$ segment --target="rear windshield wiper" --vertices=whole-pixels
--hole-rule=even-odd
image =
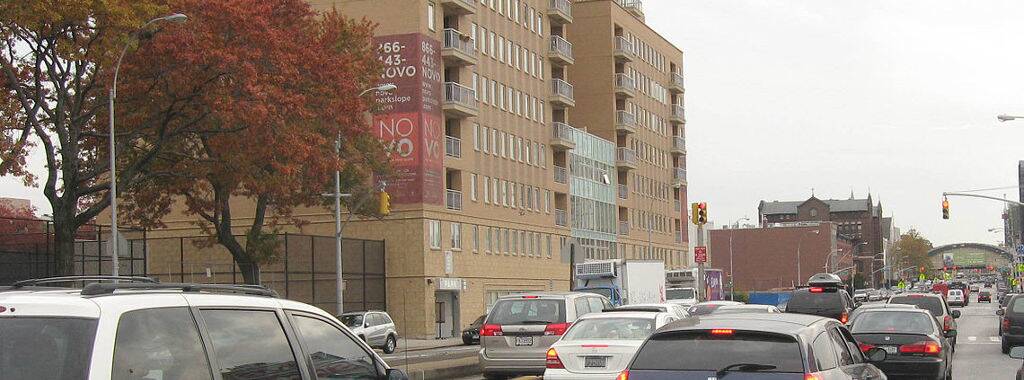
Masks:
[[[717,371],[715,377],[721,379],[731,371],[744,372],[756,372],[776,369],[778,366],[772,365],[749,363],[735,363],[727,366]]]

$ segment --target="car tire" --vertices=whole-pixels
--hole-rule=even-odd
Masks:
[[[483,372],[482,377],[487,380],[504,380],[508,378],[506,375],[489,373],[484,373]]]
[[[1001,350],[1003,354],[1008,354],[1010,351],[1011,346],[1010,345],[1008,341],[1004,338],[1001,341]]]
[[[463,338],[462,340],[465,346],[466,345],[472,345],[473,343],[471,339],[467,338]]]
[[[390,354],[394,352],[397,346],[397,341],[394,335],[389,335],[386,340],[386,341],[382,350],[385,354]]]

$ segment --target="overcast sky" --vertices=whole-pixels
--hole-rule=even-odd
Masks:
[[[644,0],[648,23],[684,50],[686,93],[689,200],[709,202],[710,217],[720,224],[746,216],[756,220],[758,200],[804,200],[814,191],[819,198],[848,198],[852,189],[860,199],[870,191],[901,229],[917,228],[936,245],[966,241],[994,243],[1002,238],[986,229],[1001,226],[1001,202],[951,197],[951,220],[941,220],[941,192],[1017,185],[1017,160],[1024,158],[1024,122],[998,123],[996,114],[1024,114],[1024,1],[884,0]],[[1016,200],[1016,189],[982,193]]]
[[[902,229],[916,228],[936,244],[965,241],[996,242],[1001,237],[985,230],[1001,225],[1001,203],[965,198],[952,198],[952,219],[944,222],[940,215],[940,192],[1016,185],[1016,161],[1024,157],[1024,122],[998,123],[995,114],[1024,114],[1024,2],[1017,0],[857,0],[644,0],[648,23],[685,51],[689,200],[708,202],[712,218],[720,223],[746,216],[755,219],[758,200],[803,200],[814,190],[820,198],[847,198],[852,190],[861,198],[869,189]],[[1,178],[0,195],[31,198],[43,214],[50,210],[38,189],[24,189],[13,179]],[[986,193],[1014,198],[1015,189]],[[41,161],[33,165],[42,174]]]

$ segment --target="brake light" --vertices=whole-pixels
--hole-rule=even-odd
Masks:
[[[824,292],[824,288],[820,287],[810,287],[809,290],[809,292],[814,293],[820,293]]]
[[[808,373],[804,375],[804,380],[823,380],[822,376],[816,373]]]
[[[861,351],[861,352],[865,353],[870,350],[876,348],[876,346],[870,344],[862,343],[858,343],[859,348]]]
[[[535,295],[531,295],[529,296],[522,296],[523,299],[536,299],[540,297]]]
[[[620,372],[616,378],[616,380],[628,380],[629,378],[629,371],[627,370],[622,370],[624,371]]]
[[[1004,317],[1001,322],[1002,324],[1002,331],[1005,332],[1009,332],[1010,328],[1010,321],[1009,319]]]
[[[734,334],[734,330],[730,329],[713,329],[709,331],[711,335],[720,336],[730,336]]]
[[[548,324],[545,329],[544,334],[546,336],[559,336],[563,335],[570,325],[569,323],[558,323],[556,324]]]
[[[553,348],[549,348],[546,353],[546,368],[555,369],[564,369],[564,366],[559,357],[555,349]]]
[[[848,314],[845,310],[840,316],[839,321],[844,324],[846,324],[848,321]]]
[[[912,344],[902,345],[899,349],[900,353],[911,354],[920,354],[937,356],[941,351],[941,345],[933,341],[923,341]]]
[[[503,336],[502,326],[495,324],[485,324],[481,326],[480,333],[481,336]]]
[[[6,311],[6,307],[2,306],[0,306],[0,313],[4,312]]]
[[[948,331],[952,329],[953,318],[951,316],[947,315],[945,315],[943,321],[943,329],[944,331]]]

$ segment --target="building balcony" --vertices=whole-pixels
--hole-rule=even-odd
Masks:
[[[573,91],[573,86],[564,80],[555,78],[551,80],[552,84],[552,92],[550,100],[553,106],[557,108],[566,108],[575,106]]]
[[[478,55],[473,42],[470,38],[456,29],[447,28],[444,31],[442,54],[442,58],[447,65],[456,66],[465,66],[476,65],[478,61]]]
[[[616,131],[621,134],[629,134],[636,133],[637,127],[636,119],[635,115],[627,111],[623,110],[617,110],[616,113],[615,123]]]
[[[685,116],[684,107],[681,105],[671,105],[672,111],[669,117],[669,122],[672,123],[682,124],[685,123]]]
[[[637,17],[644,18],[643,5],[641,0],[618,0],[619,4],[629,13]]]
[[[619,221],[618,224],[618,231],[619,235],[629,235],[630,231],[629,221]]]
[[[550,144],[553,148],[567,150],[575,148],[575,141],[573,138],[574,128],[567,124],[562,122],[552,122],[552,137]]]
[[[458,14],[474,14],[476,11],[476,1],[472,0],[439,0],[442,7],[451,12]]]
[[[685,138],[681,136],[672,136],[672,145],[670,149],[670,153],[676,155],[682,155],[686,153],[685,142]]]
[[[446,189],[446,193],[445,202],[446,208],[450,210],[462,210],[462,195],[461,191],[450,189]]]
[[[554,211],[555,219],[555,224],[559,226],[567,227],[568,225],[567,214],[565,210],[556,208]]]
[[[638,168],[638,162],[636,154],[634,150],[627,147],[618,147],[616,157],[616,166],[622,169],[632,170]]]
[[[622,73],[616,73],[614,76],[614,87],[616,95],[621,97],[628,98],[636,97],[636,81],[631,77]]]
[[[572,23],[573,19],[572,18],[571,4],[570,0],[550,0],[550,5],[547,11],[547,14],[554,24],[565,24]]]
[[[446,156],[457,158],[461,158],[461,139],[451,136],[445,136],[445,152]]]
[[[444,98],[443,109],[447,115],[463,118],[477,116],[478,114],[478,108],[474,90],[470,88],[454,82],[446,82],[444,85]]]
[[[684,80],[682,75],[677,73],[671,73],[671,79],[668,85],[668,90],[674,93],[684,93]]]
[[[673,186],[678,188],[686,184],[686,171],[684,168],[680,168],[676,167],[674,169],[673,182]]]
[[[558,66],[570,65],[574,63],[572,45],[569,41],[562,37],[557,35],[552,35],[550,38],[550,48],[548,53],[548,57],[552,62]]]
[[[562,184],[568,184],[568,177],[567,168],[559,166],[554,166],[554,182]]]
[[[623,184],[618,184],[618,198],[621,199],[628,199],[629,190],[627,185]]]
[[[629,62],[633,61],[633,45],[629,40],[622,36],[614,36],[614,43],[613,52],[616,59],[621,62]]]

